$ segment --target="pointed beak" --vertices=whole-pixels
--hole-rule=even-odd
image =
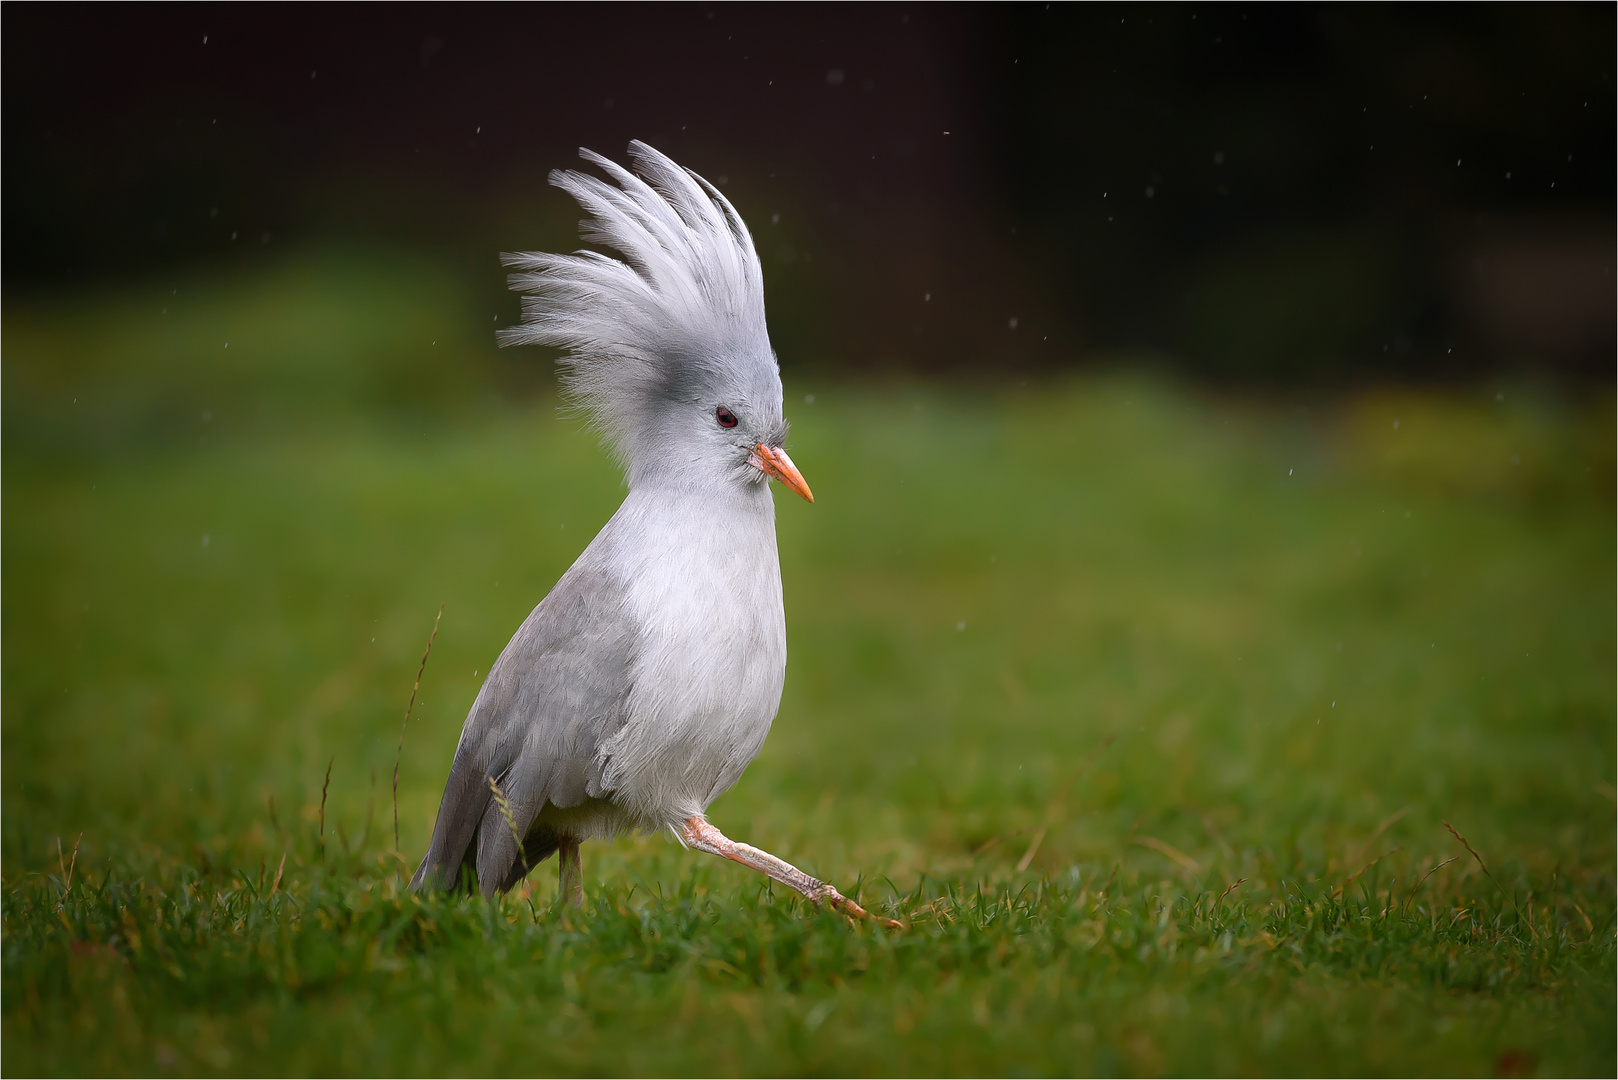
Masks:
[[[785,452],[777,448],[770,448],[759,442],[748,462],[767,475],[779,481],[810,503],[815,501],[810,489],[802,475]]]

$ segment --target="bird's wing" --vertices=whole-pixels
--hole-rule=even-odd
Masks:
[[[412,886],[455,887],[463,862],[473,861],[468,848],[477,837],[475,865],[479,882],[486,895],[505,882],[518,855],[518,842],[546,803],[565,808],[603,794],[597,748],[622,728],[636,633],[626,610],[623,585],[588,550],[522,624],[491,670],[463,727],[428,851],[413,878]],[[509,804],[510,822],[492,795],[492,778]]]

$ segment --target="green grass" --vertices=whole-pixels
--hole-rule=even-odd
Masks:
[[[785,701],[764,753],[711,813],[716,823],[912,923],[900,934],[853,926],[660,836],[585,847],[586,910],[556,908],[553,862],[499,903],[409,895],[401,877],[425,845],[454,742],[482,670],[622,497],[594,442],[488,342],[488,317],[456,282],[408,261],[325,253],[248,281],[108,294],[5,311],[2,1067],[23,1073],[1613,1074],[1615,1062],[1614,404],[1610,391],[1581,402],[1513,385],[1316,397],[1305,404],[1225,397],[1123,374],[1007,385],[862,384],[801,377],[783,340],[794,454],[820,501],[777,500],[791,650]],[[395,853],[389,787],[404,706],[439,602],[446,611],[404,744]]]

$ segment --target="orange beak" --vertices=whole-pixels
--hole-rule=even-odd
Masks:
[[[760,442],[748,462],[769,476],[779,481],[810,503],[815,501],[810,489],[802,475],[785,452],[780,449],[767,447]]]

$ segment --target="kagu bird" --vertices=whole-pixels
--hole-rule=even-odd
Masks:
[[[500,333],[501,343],[560,346],[564,390],[590,418],[626,471],[628,495],[613,517],[519,628],[488,674],[463,727],[430,844],[411,886],[469,887],[468,870],[485,896],[512,888],[538,863],[559,851],[561,893],[576,906],[583,903],[579,843],[628,830],[670,829],[685,845],[751,866],[812,899],[862,918],[868,913],[833,888],[762,850],[731,841],[705,819],[708,806],[735,783],[763,744],[779,705],[784,680],[786,635],[770,478],[812,502],[811,490],[782,447],[787,433],[778,368],[767,334],[759,259],[740,215],[716,188],[643,143],[632,142],[633,173],[589,150],[580,153],[617,183],[568,170],[549,177],[588,211],[583,237],[620,252],[622,261],[595,252],[507,254],[513,288],[526,293],[522,323]]]

